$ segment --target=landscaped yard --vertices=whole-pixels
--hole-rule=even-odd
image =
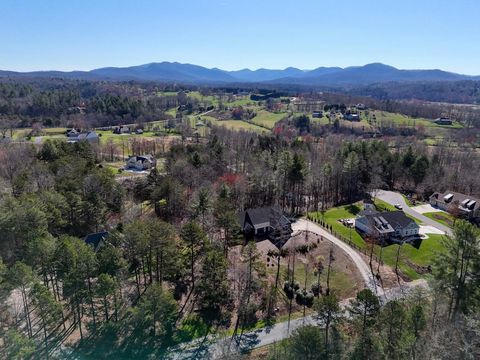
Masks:
[[[362,248],[366,248],[366,244],[360,235],[360,234],[355,231],[355,229],[347,227],[338,221],[340,219],[344,219],[355,218],[361,210],[361,203],[356,203],[354,204],[336,207],[327,210],[323,212],[320,212],[309,214],[313,217],[323,221],[332,227],[333,231],[339,234],[345,238],[349,239],[358,246]]]
[[[403,244],[400,253],[399,268],[403,274],[412,279],[416,279],[424,276],[416,271],[415,266],[424,267],[432,264],[432,260],[436,252],[441,252],[444,248],[441,240],[443,236],[436,234],[428,234],[428,239],[424,239],[418,249],[408,244]],[[368,245],[360,235],[354,228],[347,227],[337,220],[342,219],[355,218],[362,207],[361,203],[353,204],[332,208],[324,212],[311,213],[310,216],[324,221],[327,225],[331,226],[332,230],[346,239],[350,239],[353,243],[361,248],[367,249]],[[382,258],[385,263],[391,267],[395,267],[397,251],[399,245],[392,245],[384,247],[375,246],[374,252],[377,256]],[[392,211],[397,210],[392,206],[378,199],[375,202],[377,209],[381,211],[385,210]],[[421,223],[416,218],[416,223]]]
[[[446,226],[451,227],[453,226],[454,220],[453,216],[451,214],[444,212],[428,212],[423,214],[423,215],[436,221]]]

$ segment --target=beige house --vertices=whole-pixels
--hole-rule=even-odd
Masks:
[[[453,213],[458,213],[463,216],[469,219],[476,219],[480,218],[480,199],[467,195],[451,191],[447,191],[443,193],[435,192],[430,196],[429,201],[431,205],[440,209],[446,211]]]

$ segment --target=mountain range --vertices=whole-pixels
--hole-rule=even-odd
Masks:
[[[19,72],[9,71],[0,71],[0,77],[48,77],[96,80],[112,80],[116,81],[125,80],[177,82],[196,84],[220,84],[253,83],[288,84],[315,86],[333,86],[364,85],[389,82],[424,82],[443,81],[480,80],[480,76],[470,76],[439,70],[402,70],[385,64],[377,63],[343,68],[339,67],[321,67],[311,70],[304,70],[292,67],[281,70],[269,69],[261,69],[255,70],[245,69],[234,71],[228,71],[216,68],[208,68],[196,65],[173,62],[160,62],[128,67],[110,67],[100,68],[89,71],[74,71],[70,72],[52,71]]]

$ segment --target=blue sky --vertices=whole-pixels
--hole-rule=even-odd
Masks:
[[[347,66],[381,62],[401,68],[436,68],[468,74],[480,74],[480,0],[305,0],[288,1],[258,0],[62,0],[0,0],[0,69],[24,71],[46,69],[69,70],[86,70],[106,66],[127,66],[159,61],[177,61],[230,70],[245,68],[281,68],[292,66],[307,69],[323,66]]]

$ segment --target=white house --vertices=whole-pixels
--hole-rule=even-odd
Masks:
[[[127,160],[126,165],[126,169],[131,169],[140,170],[138,171],[147,170],[156,167],[156,159],[151,155],[138,155],[136,156],[132,156]]]
[[[91,143],[98,143],[99,141],[99,137],[97,133],[93,131],[89,131],[89,132],[78,133],[78,135],[76,135],[70,132],[67,134],[68,138],[67,142],[87,141]]]

